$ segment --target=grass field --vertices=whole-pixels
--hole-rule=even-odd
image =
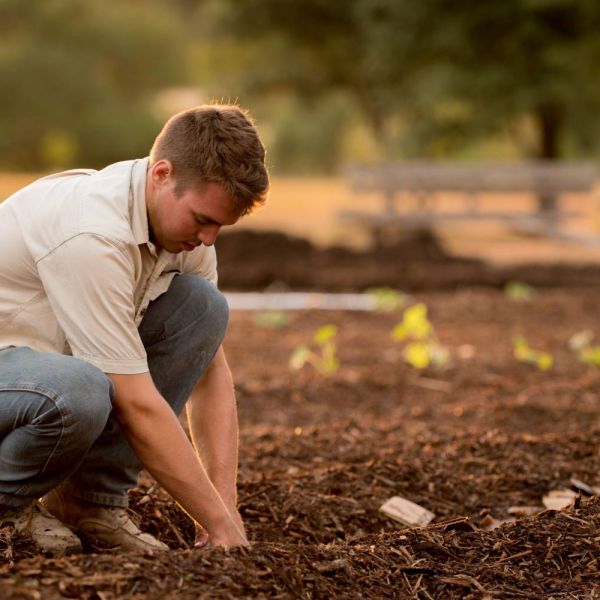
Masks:
[[[238,226],[251,229],[276,230],[308,238],[319,245],[340,244],[363,248],[369,241],[365,231],[357,226],[342,222],[339,217],[340,211],[351,209],[377,212],[383,199],[376,194],[353,194],[345,185],[342,179],[337,177],[309,178],[275,177],[273,181],[268,203],[254,214],[244,218]],[[461,222],[438,226],[437,232],[449,251],[459,254],[478,257],[502,264],[521,262],[600,262],[600,242],[597,247],[518,234],[503,224],[492,222]],[[561,208],[580,215],[563,224],[565,231],[600,235],[600,208],[592,196],[572,195],[561,198]],[[479,202],[482,211],[531,211],[536,200],[530,195],[498,195],[480,195]],[[0,200],[36,178],[36,174],[5,173],[0,175]],[[445,194],[435,199],[435,210],[460,211],[467,199],[455,194]],[[415,204],[412,198],[401,198],[402,210],[410,211]]]

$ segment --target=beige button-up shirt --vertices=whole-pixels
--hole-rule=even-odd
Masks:
[[[195,273],[217,284],[215,248],[200,245],[194,251],[174,254],[158,249],[150,242],[145,195],[148,158],[113,164],[100,171],[88,170],[73,170],[45,177],[20,190],[0,205],[0,350],[12,346],[27,346],[38,351],[70,354],[94,364],[107,373],[130,374],[148,372],[146,356],[137,328],[149,303],[167,290],[176,273]]]

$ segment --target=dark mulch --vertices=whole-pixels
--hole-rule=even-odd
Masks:
[[[367,251],[359,251],[344,247],[320,248],[303,239],[276,232],[264,232],[248,230],[239,230],[221,235],[217,241],[220,285],[225,289],[238,290],[259,290],[269,287],[280,289],[344,291],[363,290],[371,287],[386,286],[415,291],[453,289],[463,286],[481,285],[500,287],[513,280],[524,280],[536,286],[600,286],[600,265],[531,264],[497,267],[476,259],[457,257],[447,253],[435,236],[428,230],[406,232],[403,238]]]
[[[240,508],[253,543],[248,550],[202,552],[191,549],[193,530],[190,520],[147,476],[132,493],[132,509],[148,529],[174,548],[170,554],[152,557],[119,554],[87,544],[85,554],[59,559],[45,558],[7,527],[0,531],[0,598],[84,598],[106,600],[114,598],[414,598],[422,599],[501,598],[600,598],[600,498],[577,498],[575,507],[562,511],[547,510],[488,530],[489,522],[513,519],[508,508],[517,505],[541,506],[542,496],[552,489],[570,487],[572,477],[600,486],[600,370],[580,364],[566,344],[571,334],[587,328],[599,333],[600,295],[589,289],[556,289],[541,291],[532,303],[514,303],[497,290],[473,288],[455,292],[433,292],[417,296],[427,304],[440,341],[450,349],[452,358],[447,367],[417,372],[403,363],[400,346],[388,336],[400,313],[293,313],[276,328],[256,325],[252,314],[233,314],[226,347],[235,375],[241,422]],[[340,370],[326,379],[309,367],[295,373],[288,369],[289,356],[298,344],[309,343],[317,326],[336,323]],[[381,503],[393,495],[401,495],[433,511],[437,518],[425,528],[405,528],[379,513]],[[511,337],[522,332],[533,347],[553,352],[556,365],[547,373],[513,359]]]

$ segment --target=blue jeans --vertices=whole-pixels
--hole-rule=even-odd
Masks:
[[[61,483],[75,496],[95,503],[112,506],[127,506],[127,491],[136,485],[141,466],[112,411],[114,389],[108,377],[98,368],[80,359],[59,354],[38,352],[26,347],[13,347],[0,351],[0,505],[17,507],[26,505],[47,493]],[[192,390],[211,362],[223,339],[228,321],[228,306],[224,296],[209,282],[195,275],[183,274],[175,277],[168,291],[150,304],[138,330],[146,350],[150,373],[157,388],[177,415],[181,413]]]

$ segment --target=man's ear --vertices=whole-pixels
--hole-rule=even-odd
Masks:
[[[165,159],[161,159],[154,164],[151,168],[151,172],[152,180],[154,184],[159,186],[165,183],[173,174],[173,165],[169,160]]]

